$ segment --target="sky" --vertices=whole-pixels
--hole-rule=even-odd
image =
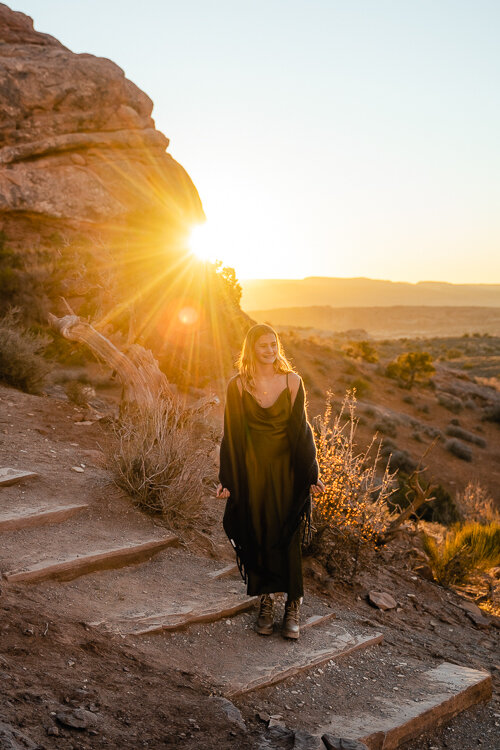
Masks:
[[[404,281],[439,280],[460,283],[500,283],[500,44],[500,2],[491,0],[175,0],[10,0],[9,6],[33,17],[36,29],[52,34],[75,52],[86,52],[112,59],[154,102],[155,126],[170,138],[169,152],[187,169],[199,192],[208,222],[193,234],[193,246],[235,268],[238,278],[301,278],[307,276],[366,277]]]

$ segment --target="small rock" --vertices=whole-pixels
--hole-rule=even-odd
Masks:
[[[219,704],[229,721],[237,725],[241,730],[246,732],[247,728],[240,711],[232,702],[225,698],[220,696],[213,696],[211,699]]]
[[[263,722],[267,723],[266,724],[269,722],[270,718],[269,714],[265,712],[259,712],[258,714],[257,712],[257,717]]]
[[[84,469],[82,467],[78,466],[74,466],[70,468],[77,473],[83,473],[84,471]]]
[[[386,592],[369,591],[368,598],[371,604],[383,611],[393,609],[397,607],[397,602],[391,595]]]
[[[269,728],[269,734],[272,740],[276,742],[280,742],[287,741],[294,737],[294,731],[289,729],[283,724],[278,724]],[[275,745],[272,746],[274,749]]]
[[[286,728],[285,723],[281,720],[283,719],[278,719],[271,717],[268,723],[268,728],[279,727]]]
[[[84,709],[70,709],[56,712],[56,719],[63,726],[74,729],[83,730],[95,728],[97,721],[96,715]]]
[[[477,616],[481,616],[484,614],[481,610],[474,602],[467,600],[462,600],[458,606],[462,609],[468,613],[471,613]]]
[[[60,736],[60,732],[58,728],[55,726],[54,726],[47,728],[47,730],[46,731],[48,736]]]
[[[312,735],[308,732],[304,730],[297,730],[294,734],[294,739],[293,750],[321,750],[322,746],[321,740],[319,736]]]
[[[467,616],[473,623],[477,627],[483,629],[488,629],[491,623],[490,623],[489,619],[485,617],[482,613],[478,615],[472,612],[466,612]]]
[[[420,577],[430,581],[434,581],[434,575],[430,565],[426,563],[423,563],[416,566],[414,570]]]
[[[343,738],[335,737],[329,734],[324,734],[322,737],[323,742],[328,750],[368,750],[368,747],[363,743],[359,741]]]

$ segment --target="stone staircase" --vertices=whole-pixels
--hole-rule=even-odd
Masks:
[[[243,709],[253,713],[264,705],[268,716],[280,716],[285,705],[289,716],[296,716],[296,748],[306,736],[309,748],[341,747],[333,738],[346,738],[364,743],[371,750],[387,750],[398,747],[491,695],[491,678],[487,672],[447,663],[429,664],[410,658],[403,664],[384,641],[382,632],[345,611],[340,614],[319,598],[308,594],[303,605],[301,638],[296,642],[283,640],[278,631],[266,639],[252,631],[256,601],[247,597],[235,566],[191,554],[180,545],[176,536],[127,506],[126,519],[116,527],[116,511],[81,502],[30,500],[29,484],[38,481],[35,473],[0,469],[0,566],[6,584],[33,584],[54,616],[69,616],[134,642],[137,648],[153,654],[165,664],[201,675],[214,693],[236,702]],[[350,689],[349,676],[354,663],[367,674]],[[22,496],[7,493],[16,482],[26,483]],[[349,701],[339,706],[340,686]],[[277,733],[289,731],[276,719]]]

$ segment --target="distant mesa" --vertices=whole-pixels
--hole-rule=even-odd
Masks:
[[[445,307],[401,305],[389,306],[380,305],[372,307],[338,307],[326,306],[294,307],[248,311],[252,318],[259,322],[267,322],[280,328],[287,327],[301,327],[318,331],[326,331],[340,334],[351,339],[374,338],[428,337],[459,336],[476,333],[500,336],[500,307]]]
[[[242,306],[247,312],[280,308],[320,306],[341,307],[405,306],[467,306],[500,307],[500,284],[453,284],[444,282],[424,281],[416,283],[400,282],[362,278],[309,277],[302,279],[252,279],[241,282],[243,291]]]

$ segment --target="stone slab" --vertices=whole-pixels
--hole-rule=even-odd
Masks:
[[[383,639],[382,634],[378,633],[369,635],[353,634],[339,626],[331,626],[325,629],[321,628],[314,628],[317,643],[311,648],[304,645],[304,635],[295,643],[298,647],[294,652],[290,651],[287,642],[280,636],[281,646],[273,658],[271,649],[262,649],[262,656],[264,663],[255,662],[252,669],[247,669],[243,674],[239,669],[235,675],[226,674],[229,683],[223,693],[230,699],[250,692],[257,689],[270,686],[300,673],[319,667],[331,660],[380,643]]]
[[[12,485],[25,480],[25,479],[38,476],[39,475],[35,472],[24,470],[12,469],[14,468],[0,467],[0,486],[7,486]]]
[[[169,545],[177,542],[177,537],[173,534],[168,534],[161,539],[150,540],[127,544],[106,549],[97,550],[84,554],[69,556],[64,559],[55,561],[47,560],[19,570],[5,572],[4,577],[9,582],[35,582],[55,578],[66,580],[98,570],[118,567],[146,560]]]
[[[376,697],[377,711],[360,714],[334,715],[316,732],[320,735],[328,734],[355,739],[365,743],[370,750],[396,750],[404,743],[416,738],[425,732],[449,720],[455,715],[479,702],[490,699],[492,690],[491,676],[486,672],[448,663],[443,663],[437,667],[422,673],[415,678],[415,685],[419,685],[425,696],[422,700],[411,699],[411,686],[407,696]]]
[[[196,606],[188,605],[184,607],[173,606],[168,609],[149,616],[138,616],[112,622],[108,628],[123,635],[142,635],[167,631],[175,631],[196,623],[202,623],[213,622],[246,611],[255,605],[257,597],[250,598],[246,597],[229,596],[225,599],[219,600],[215,605],[203,607],[203,604]],[[102,625],[102,623],[88,623],[94,626]]]
[[[10,531],[53,523],[59,523],[66,520],[79,511],[88,507],[87,504],[64,505],[40,507],[23,507],[12,510],[0,515],[0,532],[5,531]]]
[[[228,577],[235,574],[239,574],[239,570],[237,564],[231,563],[222,568],[218,568],[218,569],[209,573],[208,577],[213,580],[218,580],[222,578]]]

